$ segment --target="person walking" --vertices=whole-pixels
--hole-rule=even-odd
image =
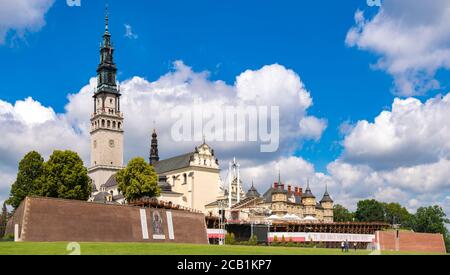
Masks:
[[[341,244],[341,249],[343,253],[345,249],[345,243],[344,240]]]
[[[345,252],[347,252],[348,254],[349,250],[349,242],[350,241],[346,240],[345,245]]]
[[[355,241],[353,247],[354,245],[354,250],[356,253],[357,249],[357,244]]]

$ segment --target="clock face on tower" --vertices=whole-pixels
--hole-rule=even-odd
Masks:
[[[110,140],[109,143],[110,148],[114,148],[115,145],[114,140]]]

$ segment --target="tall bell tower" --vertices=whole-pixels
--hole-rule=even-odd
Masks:
[[[109,19],[108,10],[106,10],[105,25],[105,31],[100,48],[100,63],[97,69],[98,84],[93,96],[94,102],[94,110],[91,119],[91,167],[89,170],[89,174],[99,192],[101,185],[105,184],[109,178],[119,170],[123,168],[124,134],[124,118],[120,108],[120,90],[116,82],[117,68],[113,58],[114,48],[111,42],[111,35],[109,32]]]

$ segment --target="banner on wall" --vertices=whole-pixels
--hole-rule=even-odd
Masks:
[[[168,230],[169,238],[170,240],[174,240],[175,239],[173,223],[172,212],[168,211],[166,213],[167,218]]]
[[[268,241],[273,242],[276,237],[279,242],[284,238],[288,243],[289,241],[296,242],[343,242],[345,241],[363,243],[371,243],[375,242],[375,235],[363,234],[349,234],[327,233],[303,233],[281,232],[269,232],[268,235]]]
[[[152,221],[153,235],[153,239],[156,240],[165,240],[166,238],[164,231],[163,224],[163,220],[160,211],[156,210],[153,210],[151,216],[152,214]]]

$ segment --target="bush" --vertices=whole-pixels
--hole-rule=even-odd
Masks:
[[[254,235],[252,235],[249,240],[248,243],[248,245],[252,245],[254,246],[258,245],[258,240],[256,236]]]
[[[7,234],[0,240],[5,241],[14,241],[14,239],[15,239],[13,234]]]
[[[234,233],[227,233],[227,234],[225,238],[225,244],[228,245],[235,245],[236,243],[235,237]]]
[[[271,244],[278,244],[278,236],[275,236],[273,240],[273,243]]]

